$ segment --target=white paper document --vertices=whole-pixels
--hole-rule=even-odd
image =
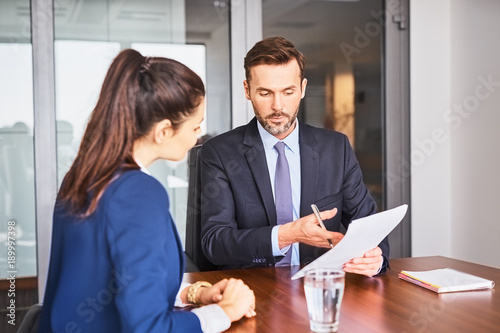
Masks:
[[[307,269],[324,267],[341,269],[343,264],[354,258],[360,257],[368,251],[376,247],[401,221],[407,212],[408,205],[405,204],[395,208],[352,221],[349,225],[346,234],[336,246],[309,264],[292,276],[292,280],[300,278],[304,276]]]

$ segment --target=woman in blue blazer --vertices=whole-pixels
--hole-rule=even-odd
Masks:
[[[181,286],[184,268],[184,260],[181,242],[169,211],[168,195],[160,183],[148,174],[146,167],[157,159],[180,160],[196,142],[204,112],[204,86],[200,78],[185,66],[171,59],[144,57],[135,50],[124,50],[113,61],[104,81],[98,102],[92,113],[77,156],[60,189],[54,211],[51,257],[40,326],[40,332],[217,332],[227,329],[232,321],[255,315],[255,299],[252,291],[240,279],[223,280],[212,286],[204,281]],[[190,311],[174,311],[174,305],[191,303],[202,306]]]

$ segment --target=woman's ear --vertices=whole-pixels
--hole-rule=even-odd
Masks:
[[[154,127],[154,139],[155,143],[162,143],[172,137],[174,133],[174,129],[173,129],[171,121],[168,119],[164,119],[156,124]]]

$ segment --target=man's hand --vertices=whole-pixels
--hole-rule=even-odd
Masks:
[[[293,243],[302,243],[318,247],[330,248],[330,245],[327,240],[330,239],[334,246],[344,237],[341,233],[328,231],[321,228],[314,214],[309,215],[289,223],[284,224],[279,227],[278,235],[279,247],[283,248]],[[325,220],[333,218],[337,212],[337,208],[331,209],[333,210],[324,211],[320,213],[322,219]]]
[[[355,258],[344,264],[344,271],[346,272],[359,274],[368,276],[370,277],[377,274],[379,270],[383,263],[382,250],[378,247],[377,247],[367,252],[361,258]]]

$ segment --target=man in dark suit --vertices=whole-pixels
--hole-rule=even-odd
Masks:
[[[348,140],[343,134],[299,123],[296,117],[301,99],[305,96],[307,80],[304,76],[305,58],[289,41],[281,37],[271,37],[258,42],[245,56],[246,79],[244,83],[246,98],[252,102],[256,117],[245,125],[211,139],[202,146],[202,247],[207,258],[222,269],[259,266],[307,264],[330,248],[329,239],[335,245],[343,236],[339,232],[341,224],[346,228],[353,219],[359,218],[376,213],[376,204],[363,183],[361,171]],[[386,270],[389,251],[388,242],[386,238],[378,247],[365,253],[363,257],[354,259],[344,265],[344,271],[372,276]],[[274,205],[277,193],[282,193],[281,176],[278,176],[279,153],[275,143],[284,142],[284,153],[287,165],[288,195],[291,211],[287,223],[278,222],[283,204]],[[328,230],[321,229],[310,208],[313,203],[317,204]]]

